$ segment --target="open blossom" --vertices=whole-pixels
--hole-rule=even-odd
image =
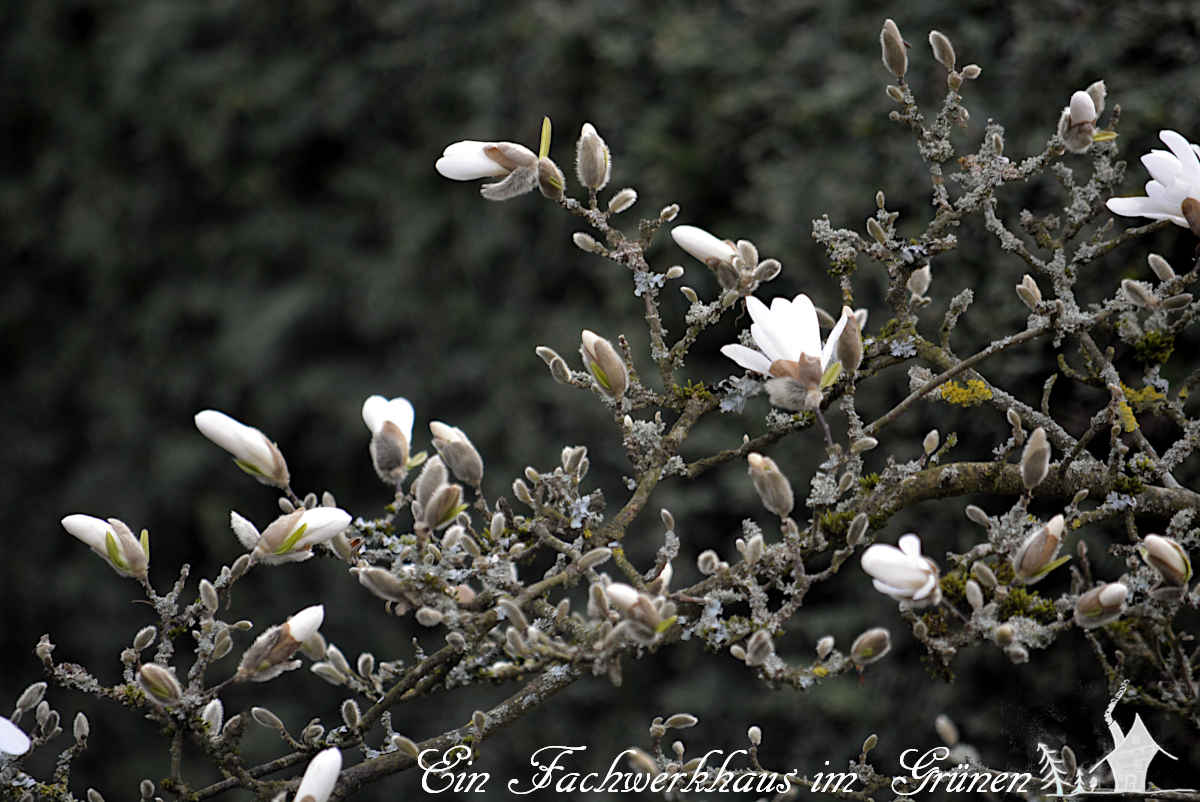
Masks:
[[[313,605],[294,614],[284,624],[273,626],[257,637],[241,658],[236,676],[237,681],[263,682],[274,678],[285,672],[300,667],[300,661],[291,659],[303,643],[315,635],[323,622],[324,612],[323,605]]]
[[[72,514],[63,518],[61,523],[69,533],[87,545],[119,574],[126,577],[145,578],[148,566],[148,537],[144,532],[141,540],[134,536],[131,529],[123,522],[114,518],[107,521],[85,514]]]
[[[260,534],[251,522],[236,512],[231,512],[231,527],[243,546],[252,552],[256,561],[268,564],[277,564],[307,560],[312,556],[312,547],[330,540],[342,532],[351,523],[351,515],[337,507],[317,507],[312,509],[302,509],[280,516]]]
[[[770,308],[752,295],[745,300],[753,323],[750,330],[758,351],[739,344],[724,345],[720,352],[744,367],[770,377],[766,386],[773,405],[795,410],[817,408],[821,399],[821,380],[834,355],[840,337],[845,327],[849,310],[845,310],[822,347],[816,311],[810,299],[804,294],[800,294],[790,301],[780,296],[772,300]]]
[[[504,200],[531,191],[538,183],[538,156],[524,146],[509,142],[491,142],[464,140],[449,145],[435,164],[437,171],[445,177],[453,180],[466,181],[487,178],[502,178],[498,182],[486,184],[481,188],[481,195],[490,200]]]
[[[204,410],[195,415],[195,424],[204,436],[231,454],[239,467],[262,483],[282,488],[287,487],[290,480],[287,465],[278,447],[258,429],[248,426],[221,412],[214,410]]]
[[[1153,178],[1145,185],[1146,197],[1110,198],[1106,206],[1113,213],[1125,216],[1138,216],[1158,220],[1169,220],[1180,227],[1189,228],[1189,222],[1183,207],[1188,199],[1200,204],[1200,145],[1192,144],[1176,131],[1164,130],[1159,135],[1171,152],[1156,149],[1141,157],[1142,163]]]
[[[920,538],[914,534],[906,534],[899,539],[899,547],[883,544],[873,544],[862,555],[861,564],[864,571],[873,577],[873,584],[877,590],[899,601],[911,602],[916,608],[938,604],[941,600],[938,566],[931,560],[922,556]]]
[[[380,395],[372,395],[365,400],[362,409],[362,419],[373,436],[369,448],[374,466],[382,481],[392,483],[403,479],[407,472],[415,410],[407,399],[399,397],[388,400]]]

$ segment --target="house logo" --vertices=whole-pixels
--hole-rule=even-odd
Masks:
[[[1066,798],[1088,795],[1147,793],[1148,777],[1152,762],[1160,754],[1171,760],[1177,759],[1156,742],[1139,715],[1135,715],[1127,731],[1123,731],[1111,714],[1128,688],[1128,680],[1124,680],[1104,713],[1104,718],[1113,740],[1113,747],[1098,761],[1089,768],[1076,764],[1073,752],[1067,746],[1056,752],[1043,743],[1038,744],[1042,789],[1050,797]],[[1111,782],[1104,779],[1111,773]]]

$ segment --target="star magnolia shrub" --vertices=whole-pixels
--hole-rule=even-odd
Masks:
[[[207,543],[225,564],[172,576],[119,520],[67,515],[62,526],[126,577],[147,604],[97,610],[76,598],[70,627],[96,625],[125,644],[105,665],[78,666],[46,636],[33,649],[44,676],[15,698],[13,720],[0,719],[0,783],[13,799],[35,785],[40,799],[77,800],[73,761],[84,750],[128,753],[103,732],[122,706],[163,748],[138,750],[140,766],[161,758],[160,781],[143,780],[141,798],[163,791],[186,798],[351,799],[375,783],[387,799],[413,795],[419,755],[440,759],[455,744],[480,766],[509,739],[572,698],[558,692],[583,679],[597,704],[645,659],[691,641],[684,687],[713,660],[744,675],[739,700],[763,686],[862,695],[864,710],[878,702],[871,675],[905,660],[949,677],[963,648],[1018,685],[1048,674],[1052,651],[1078,648],[1157,713],[1200,726],[1197,657],[1184,613],[1200,604],[1192,575],[1200,415],[1187,399],[1195,378],[1194,349],[1165,347],[1195,327],[1200,307],[1190,296],[1200,268],[1152,255],[1142,269],[1138,238],[1164,223],[1122,231],[1110,211],[1186,225],[1200,189],[1198,149],[1173,131],[1142,161],[1152,176],[1145,198],[1127,198],[1103,82],[1073,93],[1059,131],[1051,108],[1040,151],[1005,154],[1003,127],[989,120],[980,140],[959,131],[982,69],[959,61],[948,34],[929,35],[934,57],[909,47],[891,19],[881,32],[880,99],[860,102],[855,113],[892,117],[913,141],[930,183],[912,189],[903,224],[881,191],[865,228],[816,219],[811,234],[827,250],[828,264],[785,265],[747,239],[722,239],[692,224],[671,229],[673,242],[699,262],[671,266],[673,248],[651,251],[681,210],[663,197],[661,212],[628,224],[621,215],[665,189],[627,187],[601,195],[621,163],[590,122],[573,144],[555,146],[546,120],[538,153],[508,141],[463,140],[446,148],[435,169],[452,180],[499,179],[482,193],[576,218],[574,272],[618,271],[628,275],[645,335],[627,337],[593,305],[577,323],[582,364],[559,355],[573,340],[526,344],[547,364],[546,403],[595,408],[579,440],[611,439],[627,463],[593,462],[587,446],[566,444],[557,463],[538,453],[520,477],[484,474],[486,452],[437,412],[375,394],[362,405],[370,459],[385,487],[366,509],[341,510],[331,492],[296,493],[280,448],[260,431],[212,409],[196,414],[196,427],[276,496],[281,515],[262,531],[239,513]],[[649,779],[725,743],[698,709],[645,721],[629,722],[632,764]],[[711,543],[704,540],[722,517],[664,509],[665,488],[692,482],[746,523]],[[980,310],[957,278],[971,263],[958,255],[959,236],[1017,291]],[[845,759],[864,796],[887,794],[893,769],[870,754],[883,732]],[[76,746],[55,739],[67,688],[96,696],[110,714],[75,725]],[[288,592],[293,618],[274,625],[247,608],[245,582]],[[1013,190],[1052,172],[1040,185],[1046,213],[1016,209]],[[946,92],[936,112],[920,108],[914,90],[931,69]],[[354,607],[322,598],[317,576],[342,576]],[[813,598],[854,598],[854,609],[807,618]],[[112,575],[93,560],[92,575],[57,585],[57,597]],[[391,614],[389,627],[362,629],[362,611],[373,605]],[[686,277],[683,313],[662,301],[669,283]],[[412,714],[424,698],[472,716]],[[516,416],[499,391],[468,400]],[[784,275],[806,289],[790,298],[765,285]],[[690,741],[663,751],[660,741],[673,729],[692,728]],[[329,686],[324,696],[302,689],[299,666]],[[250,721],[275,734],[242,748]],[[991,341],[970,349],[959,320]],[[573,158],[578,187],[549,158]],[[754,758],[786,761],[786,741]],[[337,643],[370,641],[353,661]],[[747,734],[756,748],[770,733],[753,724]],[[548,200],[514,199],[536,185]],[[1170,230],[1191,254],[1191,232]],[[795,623],[825,620],[827,633]],[[108,509],[139,505],[113,496]]]

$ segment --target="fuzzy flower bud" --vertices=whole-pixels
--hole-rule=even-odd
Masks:
[[[1162,576],[1164,583],[1173,586],[1185,586],[1192,577],[1192,570],[1187,553],[1177,541],[1154,534],[1146,536],[1141,545],[1141,553],[1146,562]]]
[[[1061,537],[1064,530],[1064,519],[1062,515],[1056,515],[1047,523],[1028,536],[1014,557],[1012,565],[1016,580],[1029,586],[1039,581],[1059,564],[1055,559],[1061,543]]]
[[[224,718],[224,711],[222,702],[218,699],[214,698],[205,707],[202,713],[202,719],[207,726],[210,737],[214,737],[220,733]]]
[[[362,409],[362,418],[372,435],[369,450],[375,470],[382,481],[393,485],[404,478],[408,469],[414,414],[413,407],[407,399],[400,397],[389,400],[380,395],[373,395],[365,400]]]
[[[919,299],[923,298],[925,293],[930,287],[932,278],[930,265],[927,264],[912,272],[905,286],[910,292],[914,299]]]
[[[1084,593],[1078,600],[1075,607],[1074,618],[1076,624],[1084,628],[1092,628],[1109,623],[1119,617],[1125,606],[1128,588],[1120,582],[1103,584]]]
[[[140,540],[134,536],[130,528],[118,519],[112,518],[107,521],[83,514],[74,514],[64,517],[61,522],[66,531],[87,545],[121,576],[141,579],[146,577],[149,557],[148,534],[144,529]]]
[[[1021,300],[1031,311],[1036,309],[1037,304],[1041,302],[1042,296],[1040,289],[1033,278],[1028,274],[1024,274],[1021,283],[1017,284],[1015,288],[1017,294]]]
[[[173,671],[155,663],[146,663],[140,667],[137,677],[138,684],[146,694],[148,700],[161,707],[169,707],[178,703],[182,696],[182,688]]]
[[[238,467],[262,483],[285,489],[290,481],[287,465],[279,448],[259,430],[245,425],[223,413],[211,409],[196,413],[194,423],[205,437],[231,454]]]
[[[863,356],[863,348],[862,331],[858,316],[848,307],[843,306],[842,317],[846,322],[837,343],[836,351],[837,357],[842,364],[843,368],[847,375],[853,376],[861,364]]]
[[[583,330],[581,337],[581,354],[585,366],[595,379],[599,387],[612,398],[619,398],[624,395],[628,382],[628,374],[624,363],[617,351],[609,341],[588,330]]]
[[[445,464],[459,479],[474,487],[479,487],[484,472],[483,461],[477,450],[462,430],[434,420],[430,425],[434,445]]]
[[[237,681],[250,681],[261,682],[269,680],[286,671],[299,667],[300,661],[289,660],[300,648],[302,644],[316,633],[323,621],[324,610],[323,605],[313,605],[292,616],[282,625],[272,627],[258,637],[246,651],[240,661],[236,676]]]
[[[897,78],[902,79],[907,70],[907,58],[906,45],[894,21],[889,18],[884,21],[880,36],[882,59],[885,68]]]
[[[554,162],[547,157],[539,158],[537,175],[539,191],[547,198],[553,200],[560,200],[564,197],[565,178],[562,172]]]
[[[1167,260],[1160,255],[1152,253],[1147,258],[1148,264],[1151,269],[1159,280],[1165,282],[1174,279],[1176,276],[1175,272]]]
[[[932,30],[928,38],[935,60],[948,70],[953,71],[955,66],[956,56],[952,43],[945,35],[936,30]]]
[[[462,487],[457,484],[444,484],[436,491],[422,510],[422,521],[431,529],[440,529],[448,526],[453,522],[461,507]]]
[[[600,190],[608,183],[611,173],[611,159],[608,147],[591,123],[584,123],[577,143],[576,160],[577,175],[581,184],[591,190]]]
[[[629,209],[636,202],[638,195],[634,189],[626,187],[620,190],[611,198],[608,204],[608,211],[613,214],[618,214]]]
[[[868,630],[859,635],[852,644],[850,652],[850,657],[855,664],[861,667],[877,661],[886,655],[890,650],[890,634],[887,629],[877,627]]]
[[[466,181],[487,178],[502,178],[498,182],[482,185],[481,195],[490,200],[505,200],[531,191],[538,184],[538,156],[522,145],[509,142],[489,142],[466,140],[448,145],[434,167],[445,177],[453,180]]]
[[[1030,434],[1021,457],[1020,468],[1023,484],[1028,491],[1037,487],[1047,476],[1050,464],[1051,450],[1043,427],[1039,427]]]
[[[777,465],[772,459],[752,451],[747,457],[750,476],[764,507],[769,511],[782,518],[788,516],[794,507],[794,494],[789,481],[780,471]]]
[[[342,758],[339,750],[335,746],[320,752],[309,762],[294,798],[294,802],[327,802],[336,784],[342,765]]]
[[[1130,279],[1124,279],[1121,283],[1122,290],[1127,298],[1136,306],[1147,309],[1156,309],[1161,306],[1161,302],[1151,287],[1147,283]]]

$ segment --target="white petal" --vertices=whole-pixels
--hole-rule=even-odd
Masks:
[[[1189,185],[1195,188],[1200,195],[1200,159],[1185,138],[1175,131],[1165,130],[1160,132],[1160,138],[1170,149],[1179,161],[1184,181]]]
[[[105,521],[92,516],[81,514],[73,514],[63,518],[61,522],[66,531],[99,553],[106,554],[107,533],[113,528]]]
[[[1111,198],[1106,203],[1107,208],[1115,214],[1126,216],[1138,216],[1157,220],[1166,219],[1182,227],[1188,227],[1186,220],[1181,213],[1177,215],[1164,211],[1148,197],[1131,197],[1129,198]]]
[[[31,742],[27,735],[7,718],[0,716],[0,754],[15,756],[23,755],[30,749]]]
[[[385,412],[388,400],[381,395],[372,395],[365,400],[362,407],[362,418],[369,431],[373,434],[377,432],[382,426],[385,419]]]
[[[797,330],[798,343],[801,353],[813,356],[819,356],[821,352],[819,325],[814,305],[809,297],[804,294],[799,294],[791,301],[791,315]]]
[[[854,314],[847,307],[843,307],[843,312],[841,316],[831,332],[821,352],[821,366],[823,371],[828,366],[836,349],[837,343],[848,322],[850,314]]]
[[[297,790],[294,802],[327,802],[337,781],[342,765],[342,758],[339,750],[335,746],[320,752],[311,760],[306,769],[301,783]]]
[[[937,586],[937,581],[936,574],[930,572],[926,581],[917,591],[912,594],[912,599],[917,602],[927,597]]]
[[[299,549],[326,542],[342,532],[351,522],[351,516],[342,509],[334,507],[317,507],[304,512],[298,523],[306,526],[305,532],[296,544],[294,548]]]
[[[369,431],[373,434],[377,433],[387,421],[391,421],[400,428],[410,443],[415,415],[413,407],[407,399],[400,397],[389,400],[380,395],[373,395],[365,400],[362,409],[362,417]]]
[[[1077,91],[1073,93],[1070,102],[1070,115],[1072,124],[1095,121],[1097,117],[1095,105],[1091,97],[1084,91]]]
[[[727,243],[707,231],[697,227],[688,225],[683,225],[672,228],[671,235],[678,246],[700,261],[706,263],[709,258],[729,263],[735,255],[735,249]]]
[[[736,362],[743,367],[764,375],[769,375],[771,360],[759,352],[738,344],[730,344],[721,347],[721,353]]]
[[[1168,152],[1156,149],[1142,156],[1140,161],[1153,178],[1164,185],[1169,185],[1181,171],[1180,161]]]
[[[452,144],[445,148],[442,157],[437,160],[435,167],[440,174],[449,179],[465,181],[506,175],[510,172],[484,153],[484,148],[495,143],[479,141],[463,140]]]
[[[221,412],[209,409],[196,414],[194,420],[197,427],[206,437],[239,460],[261,470],[265,475],[274,472],[274,455],[270,442],[260,430],[246,425]]]
[[[754,341],[770,360],[796,360],[799,355],[792,352],[791,345],[782,314],[776,315],[753,295],[746,298],[747,309],[753,321],[750,330]]]
[[[918,536],[910,533],[902,536],[899,540],[898,546],[906,555],[917,558],[921,558],[921,543]]]
[[[323,605],[318,604],[306,608],[298,612],[289,618],[287,622],[289,635],[296,640],[302,642],[307,640],[319,629],[323,622],[324,612]]]
[[[624,583],[611,583],[604,588],[605,594],[611,604],[623,611],[628,611],[637,602],[639,594],[636,589],[629,585]]]

